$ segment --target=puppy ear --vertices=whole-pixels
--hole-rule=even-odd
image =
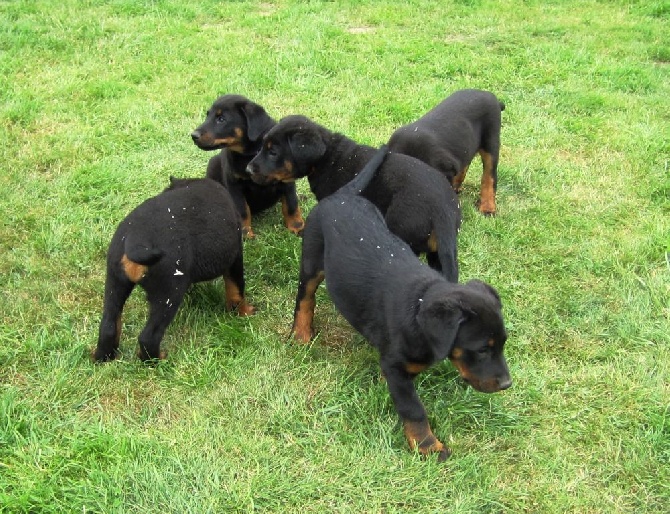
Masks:
[[[270,128],[272,121],[262,106],[252,102],[248,101],[240,105],[240,109],[246,119],[247,129],[247,136],[249,140],[256,141],[260,139],[264,132]]]
[[[460,308],[455,304],[442,299],[433,301],[425,300],[420,307],[416,319],[423,334],[429,342],[433,351],[434,355],[437,360],[443,360],[448,356],[452,349],[459,329],[461,324],[465,318]]]
[[[301,130],[294,133],[290,136],[288,142],[295,161],[306,163],[311,163],[323,157],[327,149],[326,145],[321,135],[316,130]]]
[[[502,303],[499,295],[497,291],[493,287],[486,283],[476,279],[474,279],[467,282],[465,286],[469,288],[477,291],[482,294],[486,296],[493,297],[499,306],[502,307]]]

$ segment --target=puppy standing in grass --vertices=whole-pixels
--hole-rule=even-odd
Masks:
[[[297,236],[301,233],[304,223],[298,202],[295,184],[278,182],[271,184],[259,185],[252,182],[245,170],[249,162],[256,154],[260,148],[262,137],[276,123],[261,106],[240,95],[225,95],[218,98],[209,109],[205,120],[191,135],[195,145],[204,150],[223,149],[220,153],[210,159],[207,169],[207,177],[222,183],[229,191],[242,220],[243,232],[251,239],[254,235],[251,225],[251,215],[270,208],[280,201],[286,227]]]
[[[418,120],[397,129],[392,135],[389,141],[389,148],[393,151],[412,156],[425,162],[445,174],[456,192],[460,191],[469,166],[476,153],[480,154],[483,165],[479,205],[479,211],[485,215],[493,215],[496,211],[495,197],[497,186],[497,169],[499,158],[501,122],[501,113],[506,107],[490,92],[465,88],[452,94]]]
[[[502,317],[500,297],[492,287],[474,279],[462,285],[450,283],[443,276],[421,263],[405,242],[389,232],[382,214],[372,203],[356,194],[367,186],[386,154],[386,148],[381,148],[353,181],[336,193],[320,201],[309,214],[303,236],[299,289],[296,301],[294,329],[306,333],[310,332],[317,287],[324,278],[333,303],[346,320],[379,351],[381,366],[395,407],[402,420],[405,435],[411,447],[423,454],[438,453],[438,460],[445,460],[452,452],[433,435],[424,407],[417,394],[413,380],[420,372],[448,357],[456,366],[462,378],[478,391],[490,393],[510,388],[511,380],[502,349],[507,337]]]
[[[432,167],[417,159],[402,154],[390,154],[382,165],[378,173],[361,194],[376,205],[383,214],[390,230],[406,242],[415,253],[425,253],[430,266],[442,272],[447,280],[458,282],[457,237],[461,216],[458,198],[444,176]],[[283,119],[264,136],[261,151],[246,167],[252,179],[261,185],[278,181],[289,183],[306,176],[312,191],[319,202],[354,178],[375,153],[375,148],[359,144],[343,135],[332,132],[303,116],[289,116]],[[309,334],[295,334],[300,338],[309,340]]]
[[[223,276],[226,293],[226,308],[236,310],[240,316],[254,313],[254,308],[246,303],[240,219],[229,194],[223,186],[210,179],[171,179],[171,185],[162,193],[147,200],[132,211],[119,225],[109,246],[103,312],[98,342],[92,356],[97,362],[115,359],[118,353],[123,306],[137,283],[146,291],[150,309],[149,318],[139,338],[139,357],[143,360],[165,358],[159,347],[165,331],[176,314],[186,292],[192,283],[208,280]]]

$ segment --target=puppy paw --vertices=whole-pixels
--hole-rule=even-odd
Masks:
[[[429,444],[424,443],[420,444],[418,450],[425,458],[432,454],[437,454],[437,462],[445,462],[452,452],[449,447],[443,445],[440,441],[435,438],[433,443]]]
[[[98,363],[111,361],[116,359],[118,355],[118,351],[116,350],[107,351],[101,350],[97,348],[92,349],[90,353],[90,357],[94,362]]]
[[[251,227],[243,227],[242,230],[244,238],[249,239],[253,239],[255,238],[255,234],[252,229]]]
[[[451,454],[451,450],[440,442],[434,435],[431,430],[427,420],[419,421],[414,421],[407,420],[403,421],[405,434],[411,449],[416,450],[423,456],[426,457],[432,454],[437,454],[437,458],[438,462],[444,462]]]
[[[300,327],[294,327],[293,332],[292,330],[293,339],[300,343],[305,344],[309,343],[314,335],[312,330],[308,328]]]
[[[249,316],[255,314],[256,310],[255,307],[243,301],[238,304],[236,309],[239,316]]]
[[[163,350],[159,351],[157,356],[153,356],[141,348],[137,352],[137,357],[143,362],[150,365],[154,365],[161,361],[167,359],[167,352]]]
[[[287,226],[288,230],[297,236],[301,237],[303,232],[304,226],[304,221],[302,220],[294,220],[293,222],[288,225]]]
[[[494,216],[496,213],[496,208],[495,201],[487,198],[488,199],[479,199],[477,202],[477,206],[480,213],[485,216]]]

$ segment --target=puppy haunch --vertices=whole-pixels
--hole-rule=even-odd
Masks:
[[[226,307],[244,315],[253,314],[254,308],[246,303],[240,220],[229,194],[220,184],[209,179],[171,179],[171,186],[160,194],[147,200],[132,211],[119,225],[109,246],[103,311],[97,346],[92,356],[97,362],[116,359],[119,346],[122,310],[126,301],[137,283],[146,291],[150,309],[149,318],[139,338],[139,357],[143,360],[161,358],[160,344],[166,329],[176,314],[185,294],[192,283],[208,280],[223,276],[226,290]]]

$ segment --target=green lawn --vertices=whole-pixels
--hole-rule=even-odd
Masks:
[[[670,510],[670,6],[667,0],[549,1],[476,0],[200,2],[178,1],[0,0],[0,485],[0,512],[200,513],[241,512],[659,513]],[[146,318],[145,300],[138,289],[126,306],[120,360],[100,366],[89,361],[101,314],[106,248],[119,221],[140,202],[164,189],[170,176],[203,176],[209,155],[194,146],[189,136],[218,94],[240,93],[263,105],[274,118],[299,112],[364,144],[382,145],[396,127],[417,118],[454,90],[469,87],[491,90],[504,102],[497,218],[483,218],[476,210],[481,166],[473,162],[461,197],[464,219],[459,241],[461,279],[484,279],[500,291],[509,335],[506,353],[515,384],[505,392],[488,396],[466,387],[448,361],[421,375],[416,382],[435,434],[455,452],[444,465],[410,452],[379,370],[376,353],[335,311],[324,288],[320,289],[315,322],[321,334],[309,347],[287,341],[297,284],[300,240],[283,228],[279,207],[254,220],[256,239],[244,242],[249,301],[259,309],[255,316],[241,319],[223,312],[222,281],[194,286],[163,342],[169,359],[152,368],[136,359],[137,338]],[[304,211],[315,205],[306,181],[298,185]]]

